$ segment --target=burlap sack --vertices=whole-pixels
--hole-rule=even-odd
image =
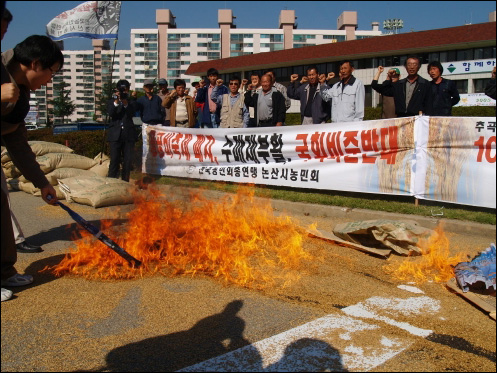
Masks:
[[[118,205],[133,203],[133,198],[132,193],[133,187],[127,182],[118,179],[95,176],[90,177],[75,177],[59,180],[60,191],[65,195],[67,200],[95,207],[100,207]]]
[[[47,174],[58,168],[75,168],[80,169],[87,170],[96,165],[96,163],[93,159],[79,155],[75,154],[65,153],[49,153],[42,156],[37,157],[37,161],[40,165],[41,170],[46,174]]]
[[[420,253],[421,251],[417,245],[421,239],[427,239],[433,234],[437,234],[433,230],[420,226],[414,221],[407,220],[401,221],[381,219],[381,220],[358,221],[340,224],[336,225],[333,231],[335,235],[344,240],[362,245],[367,247],[382,248],[386,247],[392,249],[402,255],[408,255],[414,253]]]
[[[3,169],[6,178],[17,178],[22,175],[21,173],[13,163],[12,161],[9,161],[1,165]]]
[[[29,141],[28,143],[35,155],[40,156],[50,153],[74,153],[73,149],[70,148],[61,144],[49,142],[41,141]]]
[[[133,187],[128,183],[124,184],[118,183],[120,184],[107,184],[99,186],[97,189],[87,191],[79,193],[71,193],[71,197],[72,201],[82,204],[91,206],[95,208],[119,205],[129,204],[133,203],[133,197],[132,193]]]
[[[107,177],[108,173],[109,166],[110,164],[110,160],[108,159],[102,162],[104,163],[101,164],[97,164],[88,170],[93,172],[97,175],[103,177]]]
[[[52,186],[58,185],[58,180],[70,178],[75,177],[90,177],[98,175],[90,170],[85,170],[74,168],[59,168],[47,174],[46,177]],[[22,182],[23,175],[19,178]]]
[[[38,196],[42,196],[41,195],[40,189],[34,186],[32,182],[25,182],[19,181],[18,185],[20,190],[24,191],[24,192]]]
[[[28,141],[29,146],[30,145],[33,152],[37,156],[41,156],[50,153],[73,153],[72,149],[61,144],[49,142],[41,141]],[[1,157],[1,163],[3,164],[7,162],[11,161],[11,157],[5,147],[2,146]]]

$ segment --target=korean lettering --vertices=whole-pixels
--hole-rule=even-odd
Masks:
[[[477,121],[479,122],[476,122],[476,124],[475,128],[478,129],[478,133],[479,132],[483,129],[485,129],[485,122],[481,121]]]
[[[361,151],[358,147],[359,142],[357,138],[358,132],[359,131],[347,131],[343,133],[345,138],[344,141],[345,153],[348,154],[359,154]],[[353,156],[348,156],[348,155],[344,157],[345,164],[346,163],[358,163],[358,158]],[[348,146],[351,145],[353,146]]]

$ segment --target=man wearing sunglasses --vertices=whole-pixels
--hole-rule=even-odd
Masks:
[[[219,92],[223,83],[222,79],[218,79],[211,95],[211,99],[215,102],[218,108],[220,108],[220,117],[221,121],[220,126],[222,128],[244,128],[248,127],[249,117],[249,112],[244,103],[244,96],[239,91],[241,80],[239,76],[233,76],[229,81],[229,93],[220,95]]]

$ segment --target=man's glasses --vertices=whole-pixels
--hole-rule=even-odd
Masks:
[[[51,67],[48,67],[48,68],[50,71],[52,75],[52,77],[54,77],[60,72],[58,71],[53,71]]]
[[[239,83],[234,82],[230,82],[229,85],[239,85]]]

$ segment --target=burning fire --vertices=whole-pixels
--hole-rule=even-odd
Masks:
[[[422,256],[406,258],[400,265],[390,264],[384,267],[387,272],[391,273],[394,278],[403,281],[413,281],[419,284],[429,281],[434,281],[438,283],[446,282],[454,276],[454,268],[459,262],[464,261],[465,255],[460,253],[455,256],[450,257],[449,241],[440,225],[435,229],[435,233],[427,240],[420,242],[419,246],[421,250]]]
[[[226,197],[218,201],[208,200],[198,192],[191,194],[187,201],[167,201],[155,186],[136,194],[135,209],[128,213],[126,229],[120,232],[118,227],[111,227],[110,221],[102,221],[101,229],[119,245],[144,264],[136,270],[119,256],[84,230],[79,231],[84,238],[75,242],[76,248],[71,250],[59,264],[49,269],[58,276],[66,274],[78,275],[90,279],[129,279],[159,272],[165,276],[205,274],[247,287],[262,288],[282,281],[284,285],[298,278],[296,271],[304,261],[312,257],[302,249],[302,242],[307,233],[287,216],[275,217],[270,202],[264,203],[255,200],[253,189],[241,188],[236,195]]]

